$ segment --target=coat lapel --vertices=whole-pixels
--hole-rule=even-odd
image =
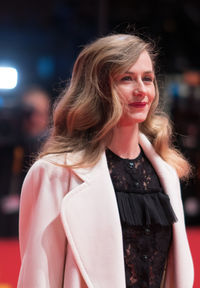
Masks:
[[[157,173],[159,177],[164,190],[169,196],[171,204],[179,221],[173,224],[173,241],[172,248],[169,255],[168,264],[166,274],[166,282],[164,287],[175,287],[179,288],[186,287],[192,287],[194,273],[191,255],[189,247],[185,228],[183,207],[181,198],[180,183],[177,175],[174,169],[164,161],[161,158],[155,151],[150,143],[145,136],[141,134],[140,137],[140,143],[146,155],[149,159]],[[184,270],[187,276],[187,278],[183,277]]]
[[[181,193],[176,191],[180,191],[180,186],[178,178],[176,173],[174,169],[163,160],[155,151],[152,145],[149,140],[148,140],[144,134],[140,133],[139,142],[142,147],[145,154],[151,163],[155,170],[160,180],[162,186],[165,192],[169,196],[172,207],[175,212],[178,219],[182,218],[182,208],[181,210],[182,205],[180,201],[178,198],[180,194]]]
[[[103,287],[108,288],[112,287],[119,288],[125,288],[125,279],[122,235],[121,226],[115,194],[107,166],[105,152],[97,165],[89,169],[74,169],[74,173],[84,181],[74,188],[67,194],[63,200],[61,212],[62,220],[67,237],[74,254],[75,259],[85,281],[90,288],[95,287]]]
[[[119,288],[125,288],[125,279],[122,234],[120,221],[115,194],[108,169],[105,152],[100,161],[92,168],[85,169],[85,168],[74,169],[73,172],[78,178],[72,177],[71,179],[73,188],[63,199],[61,211],[61,217],[67,237],[77,264],[86,283],[89,288],[103,287],[108,288],[112,287]],[[172,206],[179,220],[179,214],[180,208],[177,203],[181,203],[177,199],[177,193],[174,192],[176,182],[178,186],[177,176],[171,167],[165,163],[155,151],[148,139],[142,134],[140,134],[139,142],[158,175],[165,192],[169,195]]]

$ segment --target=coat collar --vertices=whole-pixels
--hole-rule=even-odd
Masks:
[[[87,169],[74,169],[73,172],[84,181],[69,192],[64,198],[62,203],[61,216],[64,227],[68,240],[73,252],[77,264],[86,283],[89,288],[100,287],[106,287],[125,288],[125,279],[122,236],[121,226],[115,194],[108,169],[105,152],[98,163],[93,168]]]
[[[169,179],[168,177],[172,178],[172,173],[177,179],[177,176],[175,170],[169,165],[157,154],[152,145],[146,136],[142,133],[140,133],[139,136],[139,143],[141,146],[145,154],[151,163],[155,170],[160,180],[164,190],[166,194],[171,194],[171,190],[169,187]],[[73,171],[82,181],[86,182],[89,180],[93,178],[96,173],[96,171],[102,168],[105,169],[106,166],[108,172],[108,169],[106,163],[105,165],[106,159],[105,153],[103,153],[101,160],[94,167],[90,168],[81,168],[73,169]],[[81,152],[79,152],[74,155],[72,154],[69,158],[69,163],[72,164],[74,160],[78,160],[81,156]]]
[[[108,169],[105,153],[103,153],[101,159],[94,167],[86,169],[85,168],[73,169],[73,171],[83,182],[71,190],[64,198],[62,203],[61,216],[64,227],[69,243],[71,247],[78,266],[86,283],[89,288],[98,287],[106,287],[125,288],[125,279],[122,234],[120,221],[116,199],[114,190]],[[140,134],[139,142],[148,158],[152,164],[158,175],[166,193],[172,194],[173,187],[171,176],[172,168],[167,165],[154,150],[151,144],[143,134]]]
[[[155,170],[158,176],[165,193],[169,196],[172,207],[175,212],[178,219],[181,219],[182,217],[181,207],[179,207],[180,201],[176,198],[180,196],[180,184],[179,179],[176,172],[174,168],[165,162],[155,151],[152,145],[145,135],[141,133],[140,132],[139,140],[140,144],[142,147],[145,154],[151,163]]]

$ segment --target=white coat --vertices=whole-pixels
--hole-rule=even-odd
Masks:
[[[107,165],[105,153],[104,152],[99,162],[92,168],[71,169],[64,167],[65,157],[61,156],[57,157],[50,155],[35,162],[29,171],[23,185],[20,208],[20,229],[19,234],[21,258],[22,262],[18,283],[18,288],[110,288],[126,288],[123,252],[122,234],[118,209],[114,190]],[[144,152],[152,164],[158,175],[164,190],[168,195],[178,220],[173,226],[173,239],[169,254],[164,284],[164,288],[192,288],[194,275],[191,255],[186,234],[179,180],[174,169],[161,159],[145,136],[140,134],[140,143]],[[77,154],[72,157],[68,156],[69,161],[75,161]],[[55,161],[61,165],[54,165]]]

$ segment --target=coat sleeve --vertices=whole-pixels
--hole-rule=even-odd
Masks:
[[[60,216],[60,210],[62,199],[68,190],[69,180],[69,173],[68,169],[55,165],[44,160],[38,160],[30,169],[23,184],[20,203],[19,232],[19,236],[21,260],[21,267],[18,282],[18,288],[57,288],[62,287],[67,242]]]

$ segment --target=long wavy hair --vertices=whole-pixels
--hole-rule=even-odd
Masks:
[[[54,110],[51,134],[40,153],[40,157],[49,154],[56,154],[76,152],[81,151],[82,156],[79,162],[75,163],[73,167],[83,167],[95,165],[111,139],[113,129],[117,124],[121,117],[123,112],[123,105],[115,89],[114,80],[116,76],[125,72],[135,63],[142,52],[147,51],[152,61],[153,66],[155,71],[155,59],[156,55],[154,45],[150,42],[145,41],[138,36],[126,34],[117,34],[100,38],[85,47],[79,55],[74,65],[71,80],[68,86],[58,101]],[[172,146],[172,130],[170,122],[167,116],[158,109],[159,94],[156,78],[154,82],[156,93],[155,99],[152,104],[146,120],[139,125],[139,130],[146,135],[154,147],[157,153],[168,163],[175,168],[180,178],[188,177],[190,170],[190,166],[180,152]]]

